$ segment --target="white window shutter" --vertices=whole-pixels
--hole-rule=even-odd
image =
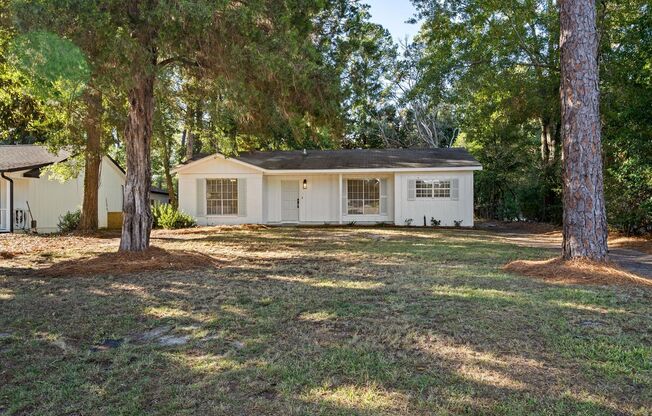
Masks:
[[[381,177],[380,182],[380,214],[383,215],[387,215],[387,179]]]
[[[458,178],[454,178],[450,180],[450,194],[451,200],[455,200],[455,201],[459,200],[459,180]]]
[[[246,179],[240,178],[237,179],[238,193],[238,216],[243,217],[247,215],[246,210],[246,195],[247,197],[246,188]]]
[[[412,201],[415,200],[416,196],[416,180],[414,179],[409,179],[408,182],[408,190],[407,197],[408,201]]]
[[[197,196],[196,211],[196,216],[200,217],[205,215],[206,197],[206,179],[200,178],[196,180],[196,192]]]

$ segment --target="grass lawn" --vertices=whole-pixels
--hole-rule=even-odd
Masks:
[[[0,236],[5,251],[14,250],[15,257],[0,259],[0,414],[79,415],[162,414],[166,415],[461,414],[652,414],[652,289],[630,285],[594,286],[557,284],[505,273],[500,269],[508,260],[550,258],[558,252],[511,244],[484,231],[387,228],[290,228],[252,229],[205,228],[184,232],[154,232],[152,243],[170,253],[190,249],[220,260],[215,267],[191,270],[156,270],[122,275],[109,271],[102,275],[49,277],[47,270],[60,262],[117,250],[118,239],[112,236],[91,238],[71,237]]]

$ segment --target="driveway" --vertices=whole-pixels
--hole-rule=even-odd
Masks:
[[[543,229],[539,232],[532,232],[525,229],[520,229],[516,227],[512,227],[508,224],[485,223],[478,226],[478,228],[494,232],[504,241],[512,243],[521,246],[534,247],[553,250],[559,250],[562,242],[562,236],[561,231],[557,230],[550,231]],[[619,248],[609,248],[609,259],[628,271],[642,277],[652,279],[652,255],[634,249],[617,247]]]

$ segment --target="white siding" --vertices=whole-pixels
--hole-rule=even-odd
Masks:
[[[296,180],[299,187],[299,223],[311,224],[338,223],[340,219],[340,210],[342,210],[342,223],[356,222],[360,224],[367,223],[392,222],[398,225],[404,225],[407,218],[413,218],[413,225],[423,226],[423,216],[429,226],[431,216],[441,221],[441,225],[452,226],[455,220],[462,220],[462,226],[473,226],[473,171],[356,173],[337,174],[294,174],[290,175],[264,174],[259,170],[229,159],[216,156],[185,167],[178,172],[179,184],[179,205],[181,210],[195,217],[199,225],[257,223],[266,223],[275,224],[282,223],[281,181]],[[197,210],[198,202],[197,185],[210,178],[232,178],[245,179],[247,192],[246,201],[247,211],[245,216],[206,216],[204,206]],[[346,179],[361,178],[384,178],[387,182],[387,213],[383,215],[348,215],[342,207],[342,197],[340,193],[340,175],[345,183]],[[408,179],[457,179],[459,183],[459,199],[449,198],[423,200],[419,199],[408,201],[407,192]],[[303,189],[304,178],[307,182],[307,188]]]
[[[395,208],[396,216],[395,225],[405,225],[405,221],[410,218],[413,220],[412,225],[423,226],[424,216],[426,217],[426,224],[430,226],[430,219],[434,218],[441,221],[441,226],[453,226],[455,220],[462,220],[461,226],[473,227],[473,171],[453,171],[447,172],[400,173],[395,173]],[[457,201],[452,198],[418,199],[408,200],[408,181],[420,179],[428,180],[433,179],[446,180],[455,178],[459,180],[459,197]]]
[[[14,179],[14,209],[28,210],[28,202],[33,217],[37,222],[37,231],[41,233],[55,232],[59,221],[59,217],[69,211],[71,212],[80,209],[83,201],[83,172],[76,178],[71,179],[62,183],[56,180],[51,180],[45,172],[38,178],[26,178],[22,176],[24,172],[15,172],[9,175]],[[100,186],[98,192],[98,224],[100,228],[107,227],[107,211],[122,211],[122,186],[124,182],[124,174],[105,156],[101,165]]]
[[[218,157],[207,159],[188,167],[178,174],[179,184],[179,209],[194,217],[199,225],[237,224],[258,223],[263,223],[263,176],[259,171],[249,168],[231,160]],[[198,209],[197,183],[205,184],[204,179],[216,179],[218,178],[235,178],[246,181],[246,215],[242,216],[235,215],[229,216],[206,216],[205,206]]]
[[[299,185],[299,222],[318,224],[339,222],[338,199],[338,175],[294,175],[290,176],[282,175],[265,176],[265,192],[266,222],[271,223],[281,223],[281,181],[296,180]],[[307,188],[303,189],[303,179],[307,180]]]
[[[123,186],[125,182],[125,174],[110,160],[104,156],[101,167],[100,185],[98,195],[98,224],[101,229],[107,227],[108,212],[118,212],[122,211],[123,201]],[[80,175],[80,182],[83,195],[83,175]],[[80,198],[80,205],[82,203]]]

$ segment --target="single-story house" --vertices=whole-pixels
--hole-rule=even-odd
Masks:
[[[71,156],[69,152],[63,150],[56,154],[50,153],[46,147],[35,145],[0,145],[0,232],[25,231],[29,230],[45,233],[57,231],[60,216],[81,208],[83,197],[83,173],[62,183],[55,179],[50,179],[47,174],[41,174],[41,168],[64,161]],[[98,200],[98,223],[101,228],[107,227],[108,212],[122,212],[123,190],[125,179],[125,173],[113,159],[106,156],[102,159]]]
[[[473,172],[483,168],[464,148],[441,149],[370,149],[251,152],[228,158],[221,154],[200,155],[174,168],[178,177],[179,208],[194,217],[199,225],[259,223],[264,224],[366,224],[385,223],[422,226],[431,224],[431,219],[439,221],[441,226],[473,226]]]

